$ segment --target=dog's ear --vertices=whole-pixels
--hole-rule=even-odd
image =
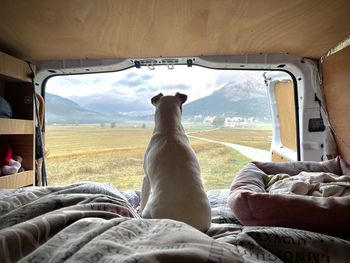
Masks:
[[[151,102],[155,107],[156,105],[156,104],[163,95],[164,94],[160,93],[159,94],[153,97],[152,96]]]
[[[181,100],[181,104],[185,103],[187,99],[187,95],[179,93],[178,91],[175,95],[175,97],[179,98]]]

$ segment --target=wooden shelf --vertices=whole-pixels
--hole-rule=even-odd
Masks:
[[[23,61],[11,56],[4,53],[0,51],[0,75],[6,78],[11,79],[18,81],[19,80],[27,82],[31,81],[28,75],[30,71],[29,67],[26,62]]]
[[[18,173],[13,175],[3,176],[0,177],[0,188],[18,188],[35,184],[35,124],[33,98],[34,87],[28,75],[31,71],[29,66],[26,62],[0,52],[0,96],[4,98],[11,106],[13,118],[9,119],[0,118],[0,145],[7,144],[11,147],[13,154],[23,157],[22,166],[27,172]]]
[[[21,134],[34,134],[34,124],[33,120],[29,120],[11,119],[0,119],[0,134],[5,135],[7,135],[12,134],[10,135],[16,134],[20,135]]]
[[[0,188],[4,189],[5,188],[18,188],[26,186],[33,185],[34,179],[34,173],[31,169],[30,171],[20,172],[22,173],[17,173],[12,175],[4,176],[0,177]]]

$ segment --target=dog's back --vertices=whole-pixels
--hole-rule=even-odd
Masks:
[[[198,161],[181,124],[181,106],[184,101],[176,96],[166,96],[156,103],[156,119],[155,129],[145,155],[144,164],[145,177],[147,177],[152,191],[141,215],[146,218],[168,218],[182,221],[191,225],[202,231],[206,231],[209,228],[211,220],[211,212],[208,199],[202,184],[199,162]]]

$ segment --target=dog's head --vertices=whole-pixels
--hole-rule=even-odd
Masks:
[[[175,104],[179,105],[179,106],[182,111],[182,104],[184,104],[185,103],[187,99],[187,95],[177,92],[175,95],[176,96],[165,96],[161,93],[153,97],[152,96],[151,102],[153,105],[157,107],[162,102],[166,102],[167,100],[167,104]]]
[[[154,116],[155,122],[155,130],[162,131],[167,130],[172,131],[176,130],[179,131],[184,132],[183,128],[181,124],[182,106],[185,102],[187,100],[187,96],[178,92],[173,96],[165,96],[161,93],[151,99],[152,104],[156,107],[156,111]]]

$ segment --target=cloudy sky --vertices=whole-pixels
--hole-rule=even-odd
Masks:
[[[243,81],[247,78],[253,78],[263,83],[262,71],[242,71],[220,70],[215,70],[198,67],[190,67],[177,65],[171,70],[164,66],[157,66],[154,71],[144,67],[138,69],[134,68],[114,73],[105,73],[63,76],[51,78],[48,82],[46,87],[46,91],[53,94],[68,98],[79,96],[85,96],[102,93],[134,100],[147,100],[161,92],[165,95],[172,95],[177,92],[181,92],[188,95],[188,101],[192,101],[211,94],[214,91],[221,88],[226,83],[234,81]]]

